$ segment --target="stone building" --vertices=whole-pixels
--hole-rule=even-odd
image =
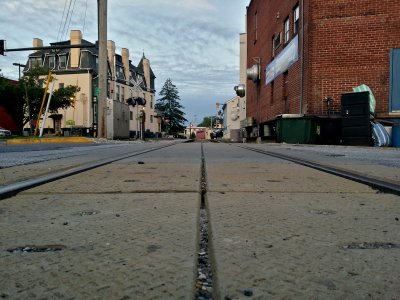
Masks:
[[[60,110],[55,114],[50,115],[50,119],[46,121],[45,128],[54,133],[73,130],[83,134],[94,133],[97,126],[97,96],[98,90],[97,86],[98,70],[98,51],[94,44],[83,39],[80,30],[72,30],[69,41],[51,43],[52,46],[63,45],[87,45],[87,47],[80,48],[53,50],[39,50],[29,55],[25,71],[35,67],[44,67],[53,73],[56,79],[55,89],[70,85],[76,85],[80,87],[80,91],[74,96],[74,106],[64,110]],[[137,67],[133,65],[129,57],[129,49],[122,48],[121,54],[116,53],[116,45],[110,39],[107,43],[108,53],[108,77],[107,100],[107,137],[111,139],[154,135],[159,132],[159,128],[157,116],[154,110],[155,92],[154,82],[156,78],[150,66],[150,61],[143,55]],[[146,101],[136,102],[134,106],[128,104],[128,98],[139,97]],[[43,41],[37,38],[33,39],[33,47],[43,47]]]

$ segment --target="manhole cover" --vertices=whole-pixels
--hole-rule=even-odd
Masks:
[[[43,252],[51,252],[60,251],[66,248],[66,246],[62,245],[28,245],[24,246],[21,246],[7,249],[8,252],[13,253],[24,253]]]

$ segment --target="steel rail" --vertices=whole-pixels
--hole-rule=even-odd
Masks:
[[[268,151],[240,145],[238,147],[255,152],[256,152],[292,162],[334,175],[367,185],[371,187],[380,191],[397,195],[400,195],[400,184],[398,184],[363,175],[357,173],[342,169],[303,159],[295,157]]]
[[[103,159],[93,162],[61,171],[53,173],[47,175],[43,175],[36,178],[29,179],[19,182],[9,184],[0,188],[0,200],[6,199],[11,197],[17,194],[22,191],[67,177],[103,166],[117,161],[140,155],[158,150],[175,145],[181,142],[176,142],[170,144],[154,147],[148,149],[135,152],[118,156],[113,158]]]

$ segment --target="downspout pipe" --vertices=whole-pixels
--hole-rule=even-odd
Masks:
[[[301,65],[300,84],[300,112],[298,113],[302,114],[303,112],[303,107],[304,95],[303,97],[304,91],[303,85],[304,83],[304,35],[305,37],[304,30],[304,0],[302,0],[301,3],[301,33],[302,31],[301,38]]]

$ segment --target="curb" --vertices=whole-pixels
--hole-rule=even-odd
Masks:
[[[62,137],[58,138],[40,138],[20,139],[14,139],[6,140],[6,145],[18,145],[35,144],[39,144],[60,143],[93,143],[93,141],[87,138],[81,137]]]

